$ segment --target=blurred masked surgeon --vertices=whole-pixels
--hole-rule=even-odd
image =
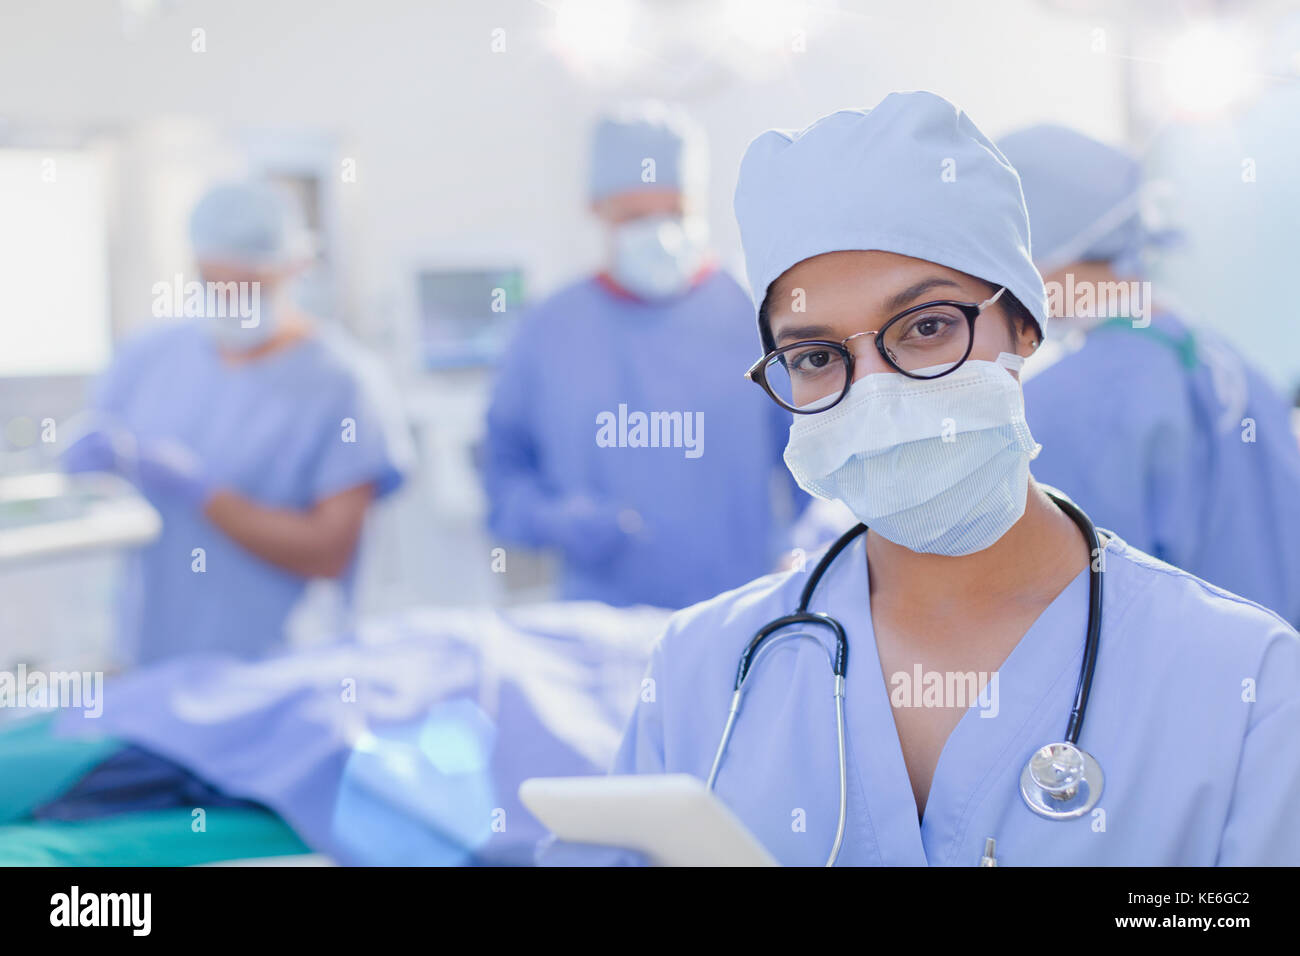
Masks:
[[[507,542],[559,552],[563,560],[562,597],[680,608],[773,568],[798,500],[805,500],[779,466],[790,415],[746,401],[746,383],[737,371],[753,360],[748,296],[730,276],[711,265],[703,222],[693,214],[703,146],[682,117],[652,104],[602,120],[595,128],[589,198],[608,235],[605,270],[561,289],[527,316],[501,367],[489,415],[485,467],[492,531]]]
[[[359,366],[294,307],[288,283],[306,261],[305,232],[287,198],[265,183],[219,185],[200,200],[191,217],[191,235],[200,278],[213,294],[244,290],[238,309],[230,298],[212,314],[173,320],[126,343],[94,392],[91,429],[66,452],[68,470],[115,470],[136,484],[164,519],[161,537],[136,555],[122,613],[123,656],[143,663],[183,652],[223,652],[256,657],[279,646],[287,618],[312,578],[339,578],[347,591],[364,517],[372,502],[401,485],[404,437],[389,408],[366,384]]]
[[[1025,385],[1030,425],[1043,448],[1034,471],[1039,478],[1066,489],[1102,524],[1122,534],[1133,545],[1224,588],[1265,605],[1295,623],[1300,621],[1300,451],[1289,425],[1289,409],[1260,374],[1210,331],[1194,329],[1152,300],[1141,263],[1143,248],[1166,238],[1147,229],[1139,210],[1140,167],[1129,155],[1072,130],[1044,124],[1007,135],[998,143],[1020,174],[1030,220],[1034,258],[1046,281],[1057,337]],[[1239,335],[1251,334],[1250,316],[1241,316]]]

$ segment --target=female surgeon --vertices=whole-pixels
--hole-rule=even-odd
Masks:
[[[1141,553],[1103,529],[1094,554],[1086,516],[1053,498],[1028,473],[1037,448],[1026,425],[1017,368],[1038,343],[1046,320],[1044,286],[1031,261],[1027,218],[1016,172],[965,114],[935,94],[892,93],[873,109],[836,111],[799,133],[768,131],[751,144],[741,166],[735,202],[766,355],[749,374],[795,413],[785,461],[806,491],[843,502],[870,530],[853,538],[828,565],[806,608],[842,625],[848,649],[842,700],[831,667],[841,655],[830,626],[806,623],[777,630],[754,655],[734,721],[729,721],[739,662],[760,629],[796,610],[814,567],[765,577],[677,613],[657,644],[614,773],[685,773],[714,782],[715,792],[781,863],[807,865],[1300,864],[1300,637],[1275,614]],[[1073,720],[1091,617],[1100,626],[1085,706]]]
[[[221,652],[254,658],[280,647],[287,620],[313,578],[336,579],[350,593],[356,548],[369,505],[401,485],[408,447],[398,416],[355,351],[321,331],[291,300],[291,280],[304,263],[304,229],[294,206],[270,184],[249,181],[217,185],[200,200],[191,215],[190,230],[199,273],[208,290],[247,290],[248,310],[214,309],[212,314],[172,320],[127,342],[97,385],[90,414],[95,425],[64,454],[67,470],[115,470],[135,483],[164,519],[160,538],[133,555],[120,615],[118,653],[124,662],[143,663],[186,652]]]

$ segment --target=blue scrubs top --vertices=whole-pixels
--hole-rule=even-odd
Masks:
[[[372,374],[342,352],[343,343],[317,335],[257,361],[226,364],[199,322],[185,322],[146,332],[125,344],[97,386],[93,406],[143,440],[172,439],[193,450],[214,482],[269,507],[307,509],[323,498],[372,482],[379,497],[394,491],[402,482],[406,440],[391,400],[376,389]],[[159,539],[131,555],[120,614],[120,652],[127,661],[144,663],[186,652],[214,651],[253,657],[281,647],[285,621],[309,580],[250,554],[208,521],[199,511],[172,499],[153,500],[164,522]]]
[[[484,468],[492,531],[502,539],[530,547],[559,549],[563,562],[560,592],[565,599],[592,599],[619,606],[642,604],[680,608],[770,571],[789,542],[789,524],[809,499],[794,484],[781,460],[791,418],[743,377],[757,353],[751,300],[730,276],[719,270],[681,297],[653,303],[622,295],[597,277],[573,284],[542,303],[526,317],[501,366],[488,418]],[[658,412],[678,412],[703,425],[698,456],[685,447],[633,447],[632,428],[624,445],[611,447],[598,441],[599,415],[620,424],[610,434],[618,441],[622,420]],[[643,525],[617,538],[607,550],[590,553],[572,540],[583,535],[571,506],[576,499],[610,515],[627,508],[639,513]]]
[[[1125,319],[1090,331],[1081,347],[1024,381],[1027,420],[1042,451],[1031,467],[1037,479],[1063,489],[1100,525],[1113,529],[1138,548],[1274,610],[1293,623],[1300,623],[1300,447],[1290,426],[1289,409],[1266,381],[1217,337],[1199,329],[1193,334],[1174,316],[1157,313],[1148,329],[1136,329]]]
[[[1105,777],[1102,799],[1089,815],[1065,821],[1047,820],[1028,810],[1019,792],[1019,775],[1034,750],[1063,737],[1080,667],[1088,610],[1088,570],[1082,571],[1043,612],[999,668],[996,707],[973,706],[964,713],[943,748],[920,822],[895,726],[892,705],[873,634],[864,543],[861,537],[841,554],[822,580],[810,608],[839,618],[850,640],[846,694],[848,801],[846,834],[838,865],[977,865],[991,836],[1001,865],[1298,865],[1300,857],[1300,636],[1275,614],[1156,560],[1112,537],[1106,545],[1100,654],[1079,745],[1097,757]],[[833,842],[839,803],[835,714],[827,656],[811,639],[780,643],[755,665],[733,736],[719,773],[716,792],[782,864],[822,865]],[[725,723],[739,655],[762,624],[795,608],[807,571],[769,576],[675,615],[653,653],[647,681],[615,762],[614,773],[684,772],[706,780]],[[614,862],[620,856],[559,843],[545,862]]]

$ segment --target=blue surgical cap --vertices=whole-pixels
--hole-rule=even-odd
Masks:
[[[1078,261],[1106,261],[1120,275],[1139,274],[1142,248],[1155,236],[1146,233],[1140,213],[1141,167],[1129,154],[1071,129],[1045,123],[1001,136],[999,146],[1019,173],[1031,221],[1034,256],[1045,274]]]
[[[666,187],[689,193],[700,187],[703,174],[704,152],[702,140],[694,124],[683,114],[660,103],[652,101],[628,106],[597,121],[593,135],[590,168],[590,199],[595,202],[619,192]]]
[[[284,264],[307,255],[310,251],[305,228],[296,208],[288,198],[269,183],[250,181],[221,184],[210,189],[195,206],[190,221],[190,235],[195,257],[201,261],[220,261],[255,267],[270,267]]]
[[[1030,257],[1028,221],[1017,174],[995,146],[960,109],[929,91],[889,93],[875,108],[835,111],[800,132],[770,130],[752,141],[742,161],[734,200],[753,298],[760,307],[771,283],[793,265],[820,254],[846,250],[880,250],[926,260],[1008,288],[1045,331],[1047,315],[1044,284]],[[771,337],[760,327],[767,348]]]

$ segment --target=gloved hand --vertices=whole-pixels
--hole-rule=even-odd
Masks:
[[[551,867],[567,867],[650,866],[650,859],[644,854],[636,850],[559,841],[554,834],[547,834],[534,849],[534,862],[536,866]]]
[[[640,517],[633,511],[599,504],[584,496],[575,496],[562,503],[551,517],[553,528],[552,538],[574,564],[587,567],[596,565],[611,558],[628,539],[640,529]]]
[[[115,437],[103,428],[95,428],[86,432],[72,443],[63,453],[60,459],[60,464],[65,471],[72,474],[87,472],[104,472],[116,470],[117,460]]]
[[[138,445],[134,454],[118,455],[117,472],[129,480],[151,501],[179,501],[193,508],[200,508],[213,492],[214,486],[197,455],[183,444],[167,439],[146,442]]]

